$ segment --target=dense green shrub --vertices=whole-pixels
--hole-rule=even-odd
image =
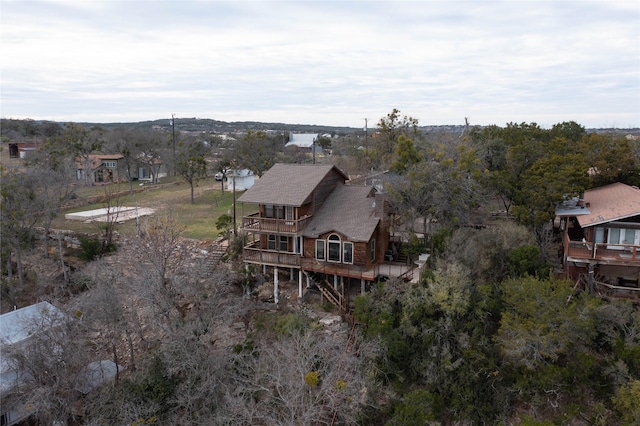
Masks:
[[[92,236],[79,236],[80,244],[80,253],[78,257],[85,262],[89,262],[94,260],[100,256],[115,251],[117,247],[115,243],[106,244],[96,237]]]

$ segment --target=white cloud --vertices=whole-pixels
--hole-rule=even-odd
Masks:
[[[467,115],[477,124],[503,124],[510,121],[560,122],[573,119],[591,128],[617,122],[624,126],[640,126],[640,9],[637,2],[488,2],[436,1],[414,2],[106,2],[2,2],[0,40],[3,56],[1,77],[2,116],[91,121],[134,121],[164,116],[171,112],[230,121],[249,120],[360,126],[365,115],[375,122],[395,107],[427,124],[460,123]]]

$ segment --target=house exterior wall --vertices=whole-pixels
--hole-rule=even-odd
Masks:
[[[591,291],[603,292],[611,296],[620,295],[627,297],[640,297],[640,214],[632,217],[597,225],[580,228],[577,220],[573,217],[565,217],[561,221],[563,240],[563,262],[565,274],[574,282],[586,281]]]

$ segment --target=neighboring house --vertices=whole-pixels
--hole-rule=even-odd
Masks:
[[[156,155],[145,153],[141,153],[136,160],[136,167],[132,172],[134,180],[146,180],[157,184],[160,177],[166,176],[165,166],[161,159]]]
[[[13,362],[10,353],[24,353],[38,348],[33,339],[40,333],[62,326],[69,318],[60,310],[48,302],[42,302],[0,315],[0,426],[7,426],[13,425],[23,421],[33,414],[33,409],[13,396],[20,395],[21,391],[20,387],[27,385],[32,376],[17,364]],[[75,388],[78,393],[78,398],[89,393],[107,380],[114,378],[124,368],[110,360],[100,360],[88,364],[76,378]],[[45,356],[55,356],[55,354],[41,354]]]
[[[318,153],[322,152],[322,147],[317,143],[318,139],[318,134],[309,134],[289,133],[289,142],[285,146],[285,148],[288,147],[296,146],[309,151]]]
[[[38,144],[34,142],[24,142],[20,143],[9,143],[9,158],[18,158],[22,159],[27,158],[30,152],[35,152],[38,148]]]
[[[288,271],[289,279],[298,281],[298,296],[303,298],[303,280],[308,288],[314,283],[330,301],[348,313],[348,294],[353,287],[363,293],[367,286],[381,278],[396,277],[412,278],[413,266],[394,262],[393,255],[386,257],[395,248],[396,255],[400,247],[390,243],[389,227],[390,219],[383,195],[371,186],[346,185],[347,176],[333,165],[290,164],[276,164],[257,181],[255,185],[238,198],[238,202],[257,204],[259,212],[243,217],[242,227],[248,238],[243,251],[245,263],[262,267],[265,273],[268,267],[273,270],[274,298],[277,304],[279,275],[281,270]]]
[[[233,190],[234,186],[236,191],[244,191],[250,188],[254,185],[255,179],[254,173],[248,169],[243,169],[241,170],[231,170],[226,173],[226,182],[227,190]]]
[[[29,377],[19,368],[10,362],[7,355],[10,351],[19,350],[29,350],[29,343],[31,336],[45,328],[57,326],[65,319],[64,314],[54,306],[47,302],[40,303],[32,305],[0,315],[0,352],[3,356],[0,360],[0,398],[3,402],[1,407],[0,420],[1,425],[13,425],[29,417],[31,413],[27,406],[17,403],[7,404],[8,396],[27,381]]]
[[[76,180],[94,183],[107,183],[116,182],[120,179],[118,171],[120,167],[120,161],[125,157],[120,154],[92,154],[88,156],[88,163],[86,158],[82,157],[76,158]],[[89,165],[90,171],[85,170]]]
[[[564,203],[556,209],[556,224],[560,229],[563,237],[563,263],[565,271],[576,284],[581,284],[591,292],[609,295],[640,297],[640,188],[620,183],[616,183],[586,191],[582,199],[575,199]]]

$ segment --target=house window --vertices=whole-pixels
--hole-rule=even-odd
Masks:
[[[375,261],[376,259],[376,243],[375,239],[372,239],[370,245],[370,255],[371,261]]]
[[[114,161],[104,161],[103,164],[106,167],[111,168],[115,168],[116,166],[116,162]]]
[[[331,234],[328,239],[328,260],[338,262],[340,261],[340,252],[341,244],[339,235]]]
[[[288,251],[288,237],[286,236],[282,236],[282,234],[279,238],[279,251],[289,252]]]
[[[275,250],[276,248],[276,236],[272,234],[268,235],[267,249],[270,250]]]
[[[637,245],[640,240],[640,233],[638,230],[622,228],[609,228],[608,233],[608,243],[612,244],[631,245]],[[624,249],[624,246],[608,246],[608,248],[619,249]]]
[[[286,206],[285,209],[285,219],[288,221],[293,221],[294,219],[294,208],[290,206]]]
[[[348,263],[352,264],[353,262],[353,243],[349,242],[344,242],[343,245],[343,263]]]
[[[601,227],[596,227],[595,239],[595,243],[603,243],[604,241],[604,239],[605,229]]]
[[[316,259],[319,260],[325,260],[325,241],[323,240],[316,240]]]
[[[265,217],[270,218],[284,219],[284,210],[283,206],[265,205]]]

